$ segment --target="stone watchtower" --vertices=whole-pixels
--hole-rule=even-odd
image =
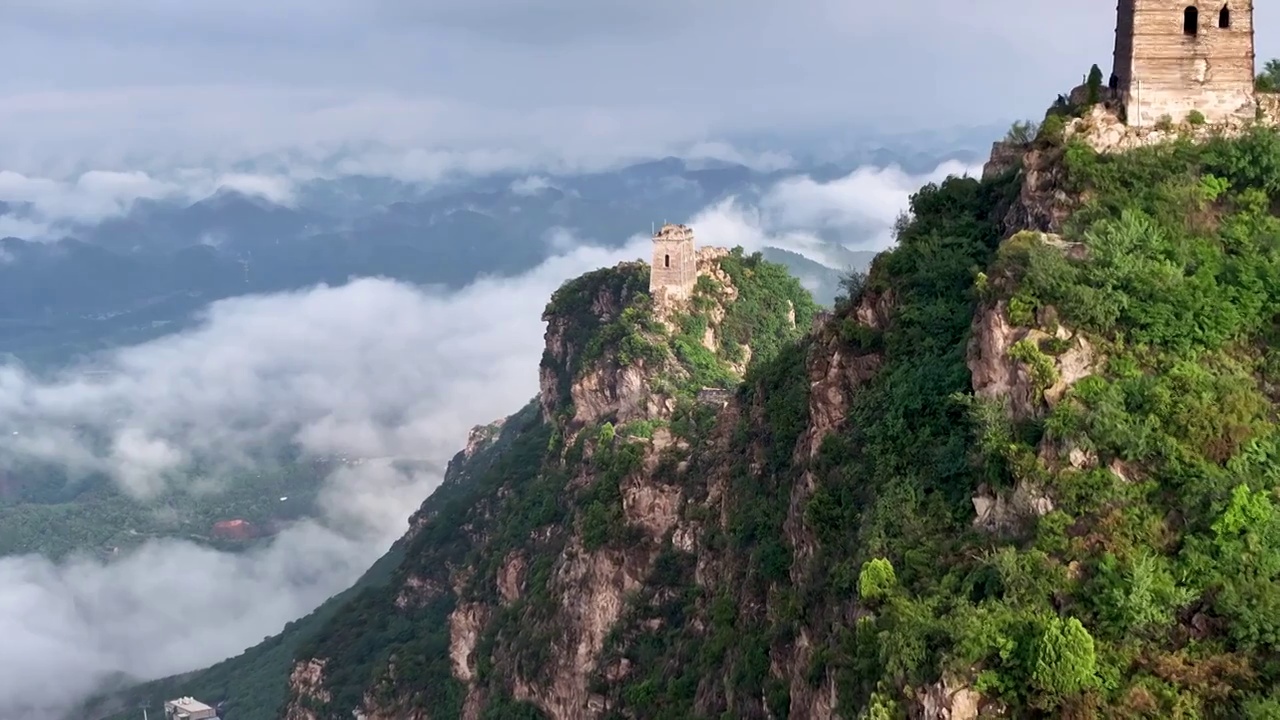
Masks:
[[[657,301],[684,301],[690,297],[697,280],[697,256],[692,228],[681,224],[665,224],[653,235],[653,252],[651,268],[650,295]]]
[[[1124,107],[1126,122],[1132,126],[1152,126],[1166,116],[1175,123],[1185,120],[1190,112],[1199,111],[1211,125],[1255,118],[1256,114],[1253,0],[1118,0],[1118,15],[1111,87]]]

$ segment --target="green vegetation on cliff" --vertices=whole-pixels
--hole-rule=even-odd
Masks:
[[[647,290],[649,276],[647,264],[627,263],[591,272],[565,283],[554,294],[544,314],[556,338],[544,353],[542,367],[554,374],[560,398],[568,398],[571,385],[586,371],[597,369],[602,364],[624,367],[643,364],[652,369],[668,363],[668,376],[653,378],[659,391],[689,400],[703,387],[732,388],[741,380],[739,368],[749,362],[764,362],[805,333],[818,309],[811,296],[783,266],[765,261],[760,253],[747,255],[739,248],[712,262],[731,287],[707,273],[700,276],[689,304],[674,315],[671,329],[659,322]],[[709,328],[716,340],[709,347],[706,341]],[[567,360],[556,355],[568,351]]]
[[[775,717],[787,717],[795,685],[772,671],[773,661],[790,662],[802,630],[816,645],[808,667],[786,669],[817,689],[830,675],[838,678],[842,707],[867,708],[883,676],[891,685],[909,672],[913,683],[929,679],[930,629],[915,625],[932,619],[929,609],[900,600],[912,587],[928,587],[939,572],[943,547],[962,527],[970,482],[964,414],[949,398],[969,387],[964,348],[976,300],[969,293],[976,270],[986,264],[998,239],[995,213],[1009,185],[954,178],[940,187],[927,187],[912,200],[916,220],[903,231],[901,248],[881,259],[862,287],[865,294],[894,290],[900,310],[879,343],[886,367],[853,399],[846,434],[831,438],[813,467],[817,487],[803,517],[818,540],[817,555],[803,560],[794,553],[798,529],[786,526],[794,491],[806,468],[792,456],[802,432],[812,423],[806,357],[819,350],[806,343],[794,345],[751,372],[743,404],[758,409],[742,417],[731,448],[703,461],[704,472],[732,457],[725,535],[714,529],[708,541],[724,555],[727,572],[699,613],[709,627],[703,637],[689,627],[668,631],[670,656],[688,656],[688,646],[700,647],[694,666],[647,663],[663,675],[635,679],[653,685],[679,683],[680,673],[693,672],[702,678],[701,690],[715,698],[701,709],[712,717],[764,717],[759,697]],[[659,698],[638,717],[700,717],[693,695]],[[892,582],[893,566],[881,559],[862,572],[861,563],[887,554],[900,568]],[[860,584],[873,602],[849,619],[856,607]],[[870,352],[851,346],[841,351],[855,355]],[[882,706],[893,710],[895,694]]]
[[[640,263],[625,263],[613,268],[602,268],[565,283],[553,295],[544,313],[544,319],[556,319],[565,330],[562,339],[565,346],[575,350],[568,363],[559,363],[550,347],[544,354],[542,365],[556,374],[561,395],[567,397],[571,383],[586,369],[607,357],[623,365],[646,360],[652,362],[663,358],[664,350],[653,342],[653,335],[662,332],[653,320],[651,299],[647,294],[649,279],[648,267]]]
[[[704,385],[732,386],[738,382],[733,363],[747,362],[744,346],[752,347],[751,368],[789,351],[807,329],[816,308],[800,284],[781,267],[736,250],[715,262],[733,289],[705,276],[689,305],[664,327],[645,292],[648,267],[632,263],[594,272],[566,283],[553,297],[545,313],[551,329],[542,368],[553,375],[559,402],[549,423],[534,404],[504,424],[502,447],[488,451],[494,459],[487,467],[476,469],[473,461],[462,463],[467,479],[436,492],[419,513],[425,524],[403,544],[403,557],[389,582],[359,592],[297,651],[298,660],[323,659],[323,695],[303,693],[294,700],[323,718],[345,718],[361,704],[394,709],[398,714],[426,708],[433,718],[459,718],[467,688],[454,674],[449,652],[451,617],[468,617],[476,626],[475,682],[484,690],[486,718],[541,717],[540,710],[512,698],[511,677],[539,678],[545,673],[563,633],[557,617],[563,599],[551,594],[559,558],[571,542],[580,544],[581,552],[623,553],[652,542],[623,515],[622,482],[639,470],[646,444],[660,428],[682,437],[695,437],[712,423],[715,413],[695,402],[696,391]],[[608,420],[564,436],[570,389],[584,374],[633,366],[657,375],[645,391],[670,392],[677,409],[671,418],[636,419],[618,426]],[[497,579],[511,566],[521,588],[518,598],[505,597]],[[709,327],[718,340],[713,350],[702,343]]]
[[[1274,131],[1258,130],[1241,137],[1103,156],[1073,144],[1062,159],[1069,184],[1084,200],[1057,243],[1026,232],[1000,245],[1014,178],[953,179],[917,192],[896,249],[880,258],[860,290],[868,302],[892,295],[892,319],[886,328],[842,331],[851,352],[877,355],[880,369],[853,396],[842,431],[828,437],[811,469],[815,488],[802,513],[817,546],[812,560],[794,555],[804,535],[785,524],[803,466],[792,463],[796,431],[809,423],[803,352],[785,352],[756,368],[746,401],[765,410],[742,420],[733,448],[699,464],[701,473],[735,457],[726,532],[708,537],[730,570],[712,589],[695,584],[686,558],[677,552],[634,603],[633,617],[665,620],[657,629],[629,634],[613,652],[640,670],[607,692],[619,717],[764,716],[759,699],[779,718],[791,711],[797,686],[771,668],[796,657],[800,633],[816,646],[803,673],[813,696],[831,679],[845,716],[902,717],[934,683],[971,688],[1016,716],[1262,718],[1280,713],[1280,605],[1280,511],[1276,403],[1280,396],[1280,224],[1271,212],[1280,191],[1280,144]],[[1005,306],[1014,325],[1040,326],[1045,341],[1013,343],[1006,357],[1024,365],[1039,410],[1024,417],[973,395],[970,345],[974,318],[995,312]],[[985,483],[1006,497],[1016,488],[1042,494],[1052,511],[1026,514],[999,535],[975,529],[973,496]],[[1061,379],[1055,361],[1069,341],[1053,336],[1060,326],[1091,343],[1098,365],[1050,408],[1043,393]],[[1053,447],[1084,453],[1079,466],[1051,461]],[[753,451],[773,460],[751,469]]]
[[[1064,160],[1068,180],[1087,200],[1068,222],[1065,239],[1082,243],[1083,259],[1072,260],[1060,249],[1018,237],[1002,248],[991,293],[1043,322],[1058,323],[1091,339],[1102,359],[1099,371],[1080,380],[1045,417],[1027,421],[1021,440],[1005,450],[1001,459],[1030,454],[1035,442],[1078,449],[1096,461],[1052,472],[1043,463],[1007,479],[1045,484],[1056,505],[1017,551],[999,549],[1019,569],[1020,600],[995,604],[985,623],[993,645],[963,658],[988,664],[985,680],[1009,701],[1047,708],[1059,705],[1126,716],[1181,717],[1273,717],[1280,709],[1280,696],[1265,696],[1280,680],[1275,658],[1280,646],[1280,517],[1276,512],[1280,442],[1276,424],[1276,349],[1280,302],[1280,223],[1271,211],[1280,195],[1280,139],[1273,130],[1256,129],[1237,139],[1218,139],[1199,145],[1184,141],[1119,155],[1099,156],[1080,144],[1068,146]],[[1056,685],[1021,689],[1026,665],[991,659],[1001,644],[1032,645],[1016,628],[1049,616],[1079,619],[1092,638],[1098,664],[1086,683],[1067,692]]]
[[[898,295],[895,322],[885,334],[884,366],[853,402],[846,430],[824,446],[818,488],[806,511],[831,577],[801,590],[838,601],[855,569],[888,559],[900,583],[856,622],[826,626],[833,641],[821,659],[836,670],[841,697],[855,707],[904,707],[911,693],[946,673],[971,680],[982,694],[1023,714],[1130,717],[1275,717],[1280,641],[1280,552],[1274,340],[1280,315],[1280,223],[1270,212],[1280,187],[1280,142],[1274,132],[1259,130],[1238,139],[1178,143],[1120,155],[1099,156],[1080,144],[1068,147],[1063,161],[1069,182],[1086,201],[1067,223],[1064,240],[1082,243],[1079,254],[1023,233],[1004,244],[993,258],[995,227],[981,223],[1002,208],[982,183],[954,179],[918,194],[898,248],[877,262],[869,291],[892,288]],[[972,313],[993,311],[995,301],[1006,302],[1012,322],[1054,331],[1059,325],[1090,340],[1100,359],[1099,371],[1077,382],[1049,412],[1012,420],[974,405],[964,360]],[[999,540],[967,529],[974,512],[967,498],[982,483],[1040,488],[1054,507],[1024,532]],[[1016,343],[1009,352],[1041,390],[1057,381],[1051,357],[1063,348],[1052,340],[1036,348]],[[1059,468],[1036,456],[1060,446],[1084,452],[1083,466]],[[967,406],[976,422],[972,442],[960,413]],[[971,290],[962,281],[977,268],[988,268]]]

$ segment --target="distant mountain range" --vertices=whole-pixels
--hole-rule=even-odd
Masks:
[[[607,172],[539,177],[503,173],[433,189],[384,177],[352,176],[303,183],[289,207],[244,193],[224,189],[199,201],[138,200],[127,214],[97,223],[67,226],[60,241],[0,238],[0,350],[31,365],[60,364],[80,354],[155,337],[182,327],[194,310],[214,300],[242,294],[281,291],[322,283],[341,284],[356,276],[381,276],[457,289],[485,275],[511,275],[526,271],[562,249],[547,233],[557,227],[587,242],[618,247],[662,220],[686,219],[719,200],[735,195],[750,203],[778,180],[801,173],[822,182],[848,175],[856,166],[829,164],[767,172],[732,163],[666,158]],[[842,272],[867,265],[874,253],[850,250],[836,237],[823,247],[824,264],[780,248],[769,248],[769,258],[787,264],[823,302],[831,301]],[[885,157],[878,160],[896,163],[911,173],[931,170],[944,158]],[[31,205],[0,201],[0,215],[22,220],[33,213]]]

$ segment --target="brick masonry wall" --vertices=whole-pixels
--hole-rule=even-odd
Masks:
[[[1121,0],[1118,10],[1116,54],[1116,70],[1121,95],[1125,100],[1129,125],[1150,126],[1166,115],[1175,121],[1183,120],[1193,109],[1202,113],[1211,124],[1253,115],[1254,47],[1251,0],[1230,1],[1230,27],[1218,28],[1220,10],[1225,3],[1199,0],[1188,4],[1187,0]],[[1190,5],[1199,9],[1196,35],[1184,33],[1184,12]],[[1123,40],[1124,28],[1131,23],[1133,29],[1131,42]]]
[[[655,239],[653,243],[653,257],[651,265],[651,279],[650,286],[651,294],[655,299],[676,300],[684,300],[690,296],[697,280],[697,258],[693,238],[677,240]]]

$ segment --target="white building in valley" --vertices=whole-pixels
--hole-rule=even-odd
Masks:
[[[177,699],[166,701],[164,707],[166,720],[217,720],[216,712],[214,708],[191,697],[182,697]]]

